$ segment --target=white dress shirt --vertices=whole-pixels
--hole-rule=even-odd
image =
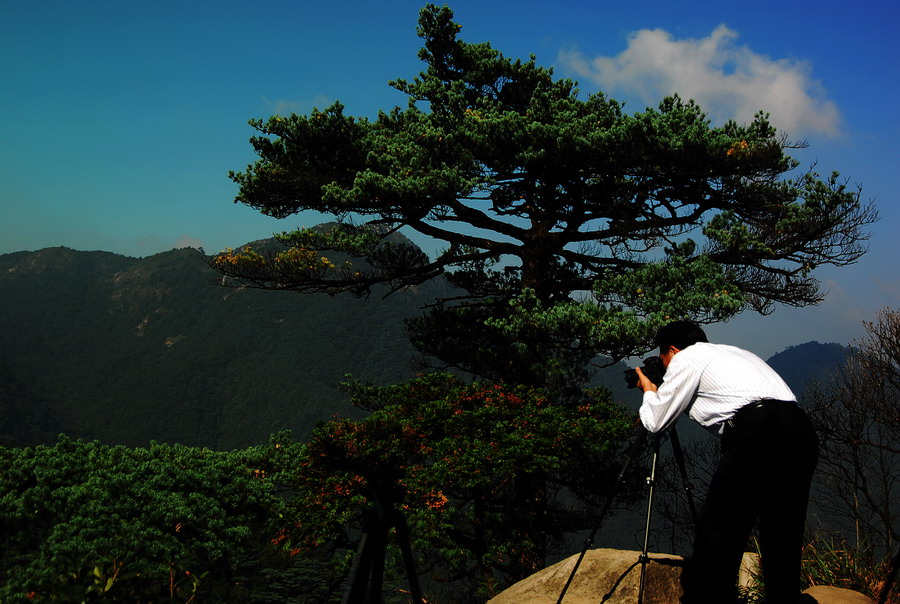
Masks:
[[[795,401],[796,397],[781,377],[759,357],[745,350],[732,346],[708,343],[696,343],[679,351],[672,357],[665,374],[663,383],[656,392],[646,391],[638,414],[645,428],[654,433],[668,429],[686,410],[691,418],[714,433],[720,434],[726,421],[745,405],[765,399]]]

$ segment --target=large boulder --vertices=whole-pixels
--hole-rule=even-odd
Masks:
[[[802,601],[805,604],[872,604],[872,600],[866,596],[857,592],[841,588],[826,586],[815,586],[803,591],[804,597]]]
[[[593,549],[586,553],[573,580],[566,593],[564,604],[632,603],[637,602],[641,575],[640,552],[608,549]],[[521,581],[490,600],[490,604],[555,604],[572,571],[578,556],[573,556],[541,571]],[[666,554],[650,554],[645,575],[644,604],[670,604],[678,602],[681,594],[679,579],[683,562],[682,557]]]
[[[565,596],[562,604],[632,604],[637,601],[641,576],[640,552],[609,549],[596,549],[587,551]],[[549,567],[517,583],[489,601],[489,604],[556,604],[577,560],[577,554]],[[675,555],[651,553],[646,567],[644,595],[644,604],[678,604],[682,592],[679,581],[684,559]],[[857,592],[834,587],[816,586],[806,590],[801,600],[805,604],[872,604],[872,600]],[[759,556],[747,553],[743,559],[738,585],[751,586],[754,574],[759,574]]]

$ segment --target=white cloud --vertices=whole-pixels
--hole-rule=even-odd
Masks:
[[[203,249],[203,241],[197,238],[190,236],[186,234],[182,234],[176,242],[174,246],[177,249],[186,248]]]
[[[760,110],[770,113],[771,123],[794,138],[813,134],[838,136],[840,117],[836,105],[827,99],[824,90],[811,76],[811,68],[808,63],[791,59],[773,59],[736,44],[737,33],[721,24],[707,38],[676,40],[665,29],[641,30],[632,34],[627,48],[614,57],[597,56],[591,60],[575,49],[560,52],[559,60],[582,78],[586,78],[614,97],[619,93],[638,96],[643,103],[654,106],[665,96],[677,93],[683,98],[696,100],[717,124],[731,118],[746,124]]]
[[[333,104],[333,100],[325,95],[317,95],[312,98],[307,100],[291,100],[281,99],[273,100],[266,98],[262,99],[267,111],[275,115],[279,115],[286,116],[293,113],[300,114],[306,114],[311,112],[315,108],[321,110],[325,109]]]

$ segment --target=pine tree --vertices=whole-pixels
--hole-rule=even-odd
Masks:
[[[645,351],[653,331],[666,320],[688,317],[704,322],[723,320],[747,309],[767,314],[776,303],[798,306],[818,303],[823,297],[812,271],[820,265],[851,265],[865,252],[866,226],[877,218],[873,206],[860,204],[860,191],[835,173],[824,179],[812,171],[789,177],[798,164],[787,152],[804,145],[787,142],[760,113],[751,123],[713,126],[695,102],[666,97],[657,108],[626,115],[621,104],[601,93],[582,95],[572,80],[557,79],[534,61],[510,60],[486,43],[464,43],[449,8],[430,5],[421,10],[418,32],[425,44],[418,54],[427,67],[415,79],[390,82],[409,97],[409,106],[379,113],[375,120],[346,116],[340,102],[322,111],[251,121],[260,134],[251,140],[260,160],[230,177],[241,186],[236,200],[277,218],[312,209],[335,216],[337,223],[331,230],[303,229],[279,236],[287,248],[274,254],[228,252],[213,262],[236,285],[309,292],[368,294],[382,286],[397,290],[444,274],[460,292],[411,324],[411,338],[422,351],[448,364],[488,378],[538,385],[578,383],[588,362],[600,354],[616,359]],[[401,228],[447,244],[433,259],[412,244],[390,239]]]

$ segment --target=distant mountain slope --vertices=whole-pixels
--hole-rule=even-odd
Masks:
[[[818,382],[823,384],[838,371],[845,361],[848,353],[847,347],[836,343],[821,343],[813,341],[803,344],[790,347],[785,350],[770,357],[767,362],[782,376],[798,397],[802,396],[810,382]]]
[[[64,248],[0,255],[0,407],[0,436],[21,441],[41,440],[61,429],[71,436],[129,445],[142,445],[154,440],[229,449],[266,441],[275,430],[292,429],[303,438],[315,422],[340,414],[355,414],[336,387],[347,371],[361,379],[385,384],[414,375],[414,351],[405,338],[403,319],[419,313],[423,304],[444,293],[447,286],[440,280],[383,299],[375,294],[369,300],[218,287],[211,284],[217,276],[196,250],[180,249],[137,260],[103,252],[79,252]]]
[[[140,259],[103,252],[80,252],[62,247],[0,255],[0,443],[53,442],[59,432],[112,444],[145,445],[153,440],[224,449],[264,442],[275,432],[287,428],[303,439],[315,423],[339,415],[359,416],[336,388],[346,373],[379,384],[398,382],[415,374],[415,353],[405,336],[404,319],[420,313],[423,305],[450,292],[441,278],[384,299],[377,294],[363,301],[346,295],[333,297],[218,287],[212,283],[218,278],[195,249],[180,249]],[[771,357],[770,362],[800,395],[808,379],[821,379],[838,365],[845,354],[839,345],[810,342]],[[642,400],[637,390],[625,390],[621,363],[598,372],[594,384],[606,384],[625,407],[636,410]]]

